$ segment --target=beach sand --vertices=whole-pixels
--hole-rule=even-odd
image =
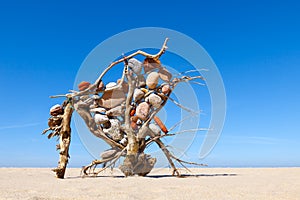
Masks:
[[[249,199],[285,199],[300,199],[300,168],[207,168],[191,169],[192,173],[182,169],[180,173],[185,174],[184,178],[172,177],[170,169],[154,169],[148,177],[132,177],[124,178],[117,168],[112,174],[110,170],[101,173],[99,177],[91,177],[81,178],[79,168],[67,168],[66,179],[59,179],[55,178],[55,174],[48,168],[0,168],[0,199],[83,199],[87,200],[96,199],[141,199],[145,200],[150,199],[214,199],[218,200]]]

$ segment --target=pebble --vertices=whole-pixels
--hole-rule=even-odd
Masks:
[[[159,96],[153,93],[151,94],[147,97],[148,102],[153,106],[153,107],[158,108],[161,106],[162,100]]]
[[[96,100],[99,106],[103,107],[108,109],[113,108],[119,105],[124,102],[126,97],[122,89],[114,89],[116,90],[105,91],[102,96],[99,100]]]
[[[114,82],[110,82],[106,85],[106,89],[104,90],[108,90],[112,88],[118,84]]]
[[[155,124],[149,124],[149,128],[155,135],[156,136],[160,136],[161,134],[161,132],[160,127]]]
[[[61,117],[53,116],[49,118],[48,121],[48,125],[50,128],[54,128],[59,125],[61,124],[62,120],[62,118]]]
[[[104,108],[99,107],[91,109],[90,108],[90,112],[94,112],[105,113],[106,111],[106,109]]]
[[[105,151],[100,154],[100,157],[103,159],[111,158],[113,156],[118,152],[116,149],[109,149]]]
[[[133,96],[134,101],[136,102],[140,100],[140,99],[144,97],[144,92],[140,89],[136,88],[134,91]]]
[[[122,145],[126,146],[128,142],[127,140],[128,139],[124,137],[120,142]]]
[[[139,104],[136,109],[136,116],[140,118],[141,120],[145,121],[147,118],[149,114],[150,108],[149,104],[145,102],[143,102]]]
[[[119,116],[123,114],[124,112],[124,106],[120,105],[120,106],[115,107],[107,111],[106,114],[109,116]]]
[[[78,84],[78,87],[79,91],[82,91],[88,88],[91,84],[90,83],[86,81],[82,81],[82,82]]]
[[[129,68],[131,68],[134,73],[138,75],[141,74],[142,68],[142,63],[138,60],[134,58],[132,58],[128,60],[128,64]]]
[[[132,121],[131,124],[131,126],[133,130],[137,130],[138,128],[137,124],[135,124],[137,123]]]
[[[133,107],[130,112],[130,116],[134,116],[135,114],[135,109]]]
[[[170,82],[170,81],[172,77],[172,75],[165,67],[161,67],[163,68],[160,68],[158,72],[159,76],[162,80],[166,82]]]
[[[99,125],[105,123],[109,121],[109,117],[108,119],[107,115],[102,114],[98,113],[97,112],[94,116],[95,123]]]
[[[119,140],[123,139],[123,135],[121,131],[120,130],[120,123],[118,119],[111,119],[109,120],[111,125],[109,129],[108,127],[107,129],[103,128],[103,132],[110,136],[114,141],[121,141]]]
[[[63,112],[64,112],[62,107],[60,106],[62,105],[57,104],[53,106],[50,108],[50,115],[55,116],[60,115],[58,114],[63,114]]]
[[[130,118],[132,122],[137,122],[138,121],[138,117],[137,116],[133,116]]]
[[[166,84],[162,86],[162,93],[167,94],[169,93],[170,89],[170,88],[169,84]]]
[[[155,89],[158,83],[159,78],[159,74],[156,72],[151,72],[147,77],[146,81],[146,85],[147,85],[149,89]]]
[[[162,121],[161,121],[159,117],[155,116],[153,117],[155,118],[153,118],[155,122],[160,128],[164,133],[168,133],[168,131],[166,127]]]

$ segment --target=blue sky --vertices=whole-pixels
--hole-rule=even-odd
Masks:
[[[300,125],[299,121],[300,111],[299,101],[300,67],[300,3],[296,1],[245,1],[183,1],[182,3],[153,1],[153,6],[139,1],[102,2],[96,1],[73,2],[69,1],[50,1],[42,3],[38,1],[13,1],[0,1],[0,83],[1,87],[0,144],[0,166],[42,166],[56,166],[58,154],[55,150],[55,140],[49,140],[40,134],[47,125],[48,113],[49,108],[56,103],[60,103],[62,99],[49,99],[49,95],[65,93],[72,88],[77,71],[88,53],[101,42],[111,36],[129,29],[141,27],[163,27],[176,30],[190,36],[202,45],[214,60],[223,78],[227,97],[227,115],[225,125],[220,140],[209,156],[201,161],[212,166],[300,166]],[[70,166],[83,166],[93,159],[80,142],[77,132],[73,131]],[[190,151],[192,160],[197,161],[197,147],[192,147]]]

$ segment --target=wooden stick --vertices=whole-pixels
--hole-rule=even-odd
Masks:
[[[167,43],[169,39],[170,38],[166,38],[164,42],[162,47],[158,53],[153,55],[140,50],[137,51],[116,61],[111,63],[100,75],[93,85],[92,83],[86,90],[85,90],[75,93],[72,94],[73,98],[75,96],[79,96],[85,94],[90,90],[91,90],[95,89],[102,79],[105,74],[112,68],[116,65],[135,56],[140,55],[142,55],[149,58],[158,58],[164,53],[167,48]],[[113,88],[115,88],[120,87],[122,83],[121,84],[122,80],[118,85]],[[124,75],[124,72],[123,73]],[[123,78],[123,75],[122,76]]]
[[[73,108],[70,100],[65,107],[62,122],[62,127],[59,134],[59,147],[60,151],[59,158],[58,167],[55,169],[53,169],[54,173],[55,171],[56,173],[57,178],[59,178],[63,179],[65,174],[66,167],[68,163],[69,153],[69,149],[71,138],[71,126],[70,128],[71,119],[73,111]]]

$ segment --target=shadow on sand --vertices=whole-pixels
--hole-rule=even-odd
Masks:
[[[166,175],[148,175],[142,178],[190,178],[207,177],[222,177],[233,176],[237,176],[237,174],[181,174],[181,176],[177,177],[178,176]],[[67,177],[64,179],[70,179],[87,178],[125,178],[125,176],[121,175],[100,175],[98,176],[83,176],[85,177],[79,176]]]

